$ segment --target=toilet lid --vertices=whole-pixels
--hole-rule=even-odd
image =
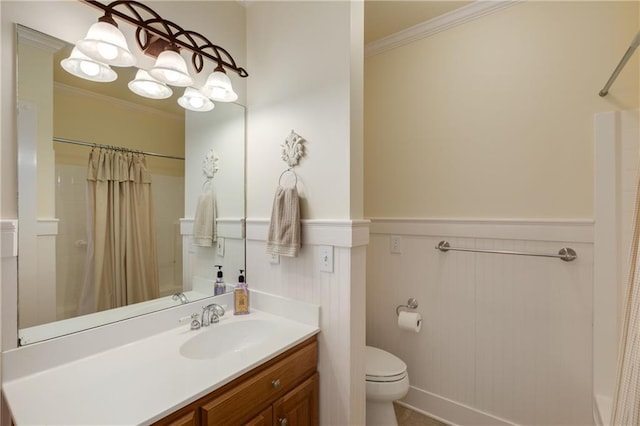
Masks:
[[[371,381],[384,382],[402,380],[406,375],[407,366],[404,362],[394,355],[381,349],[369,346],[366,346],[366,380]]]

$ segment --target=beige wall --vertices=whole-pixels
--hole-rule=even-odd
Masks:
[[[306,139],[306,154],[296,168],[301,202],[302,219],[341,219],[362,217],[360,178],[350,168],[361,162],[362,152],[358,126],[362,112],[361,98],[354,96],[362,85],[361,71],[351,45],[353,32],[362,31],[362,19],[357,24],[347,2],[265,2],[264,6],[252,5],[248,10],[249,41],[248,46],[248,64],[252,74],[248,79],[247,180],[247,218],[268,218],[271,213],[274,192],[280,175],[288,166],[281,158],[281,145],[292,129]],[[286,13],[299,17],[295,22],[281,14]],[[331,31],[326,30],[330,21]]]
[[[75,90],[64,86],[57,86],[55,90],[54,105],[53,134],[58,137],[128,148],[174,156],[184,157],[185,128],[184,115],[174,115],[151,109],[147,109],[111,98]],[[59,162],[66,164],[86,165],[88,157],[89,148],[66,144],[56,143],[54,149]],[[151,172],[175,176],[184,176],[184,162],[147,156],[147,163]]]
[[[593,218],[593,114],[600,111],[637,108],[639,104],[638,52],[620,75],[606,98],[600,98],[597,93],[605,83],[638,29],[638,2],[538,2],[528,1],[365,60],[365,217],[570,218]]]

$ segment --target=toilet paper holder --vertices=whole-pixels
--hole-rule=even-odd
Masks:
[[[415,309],[418,307],[418,301],[414,298],[409,298],[406,305],[398,305],[396,308],[396,312],[397,316],[399,316],[401,307],[402,308]]]

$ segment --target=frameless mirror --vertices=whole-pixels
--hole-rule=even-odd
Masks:
[[[214,295],[215,265],[221,265],[226,283],[234,283],[245,264],[244,233],[245,197],[245,111],[243,106],[232,103],[219,103],[209,112],[185,111],[175,102],[185,89],[174,88],[172,97],[161,100],[143,98],[131,92],[126,84],[134,78],[136,68],[114,68],[119,77],[112,83],[97,83],[78,78],[64,71],[59,64],[72,51],[70,44],[25,27],[18,26],[17,92],[18,98],[18,205],[19,215],[18,334],[21,345],[43,340],[193,301]],[[116,183],[110,187],[112,173]]]

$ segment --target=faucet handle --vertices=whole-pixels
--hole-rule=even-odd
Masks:
[[[201,326],[200,322],[198,320],[198,315],[197,313],[193,313],[191,316],[192,321],[190,326],[191,330],[198,330]]]
[[[178,323],[182,323],[188,320],[191,320],[191,330],[196,330],[200,328],[200,323],[198,320],[198,314],[194,313],[189,316],[187,316],[179,318]]]

